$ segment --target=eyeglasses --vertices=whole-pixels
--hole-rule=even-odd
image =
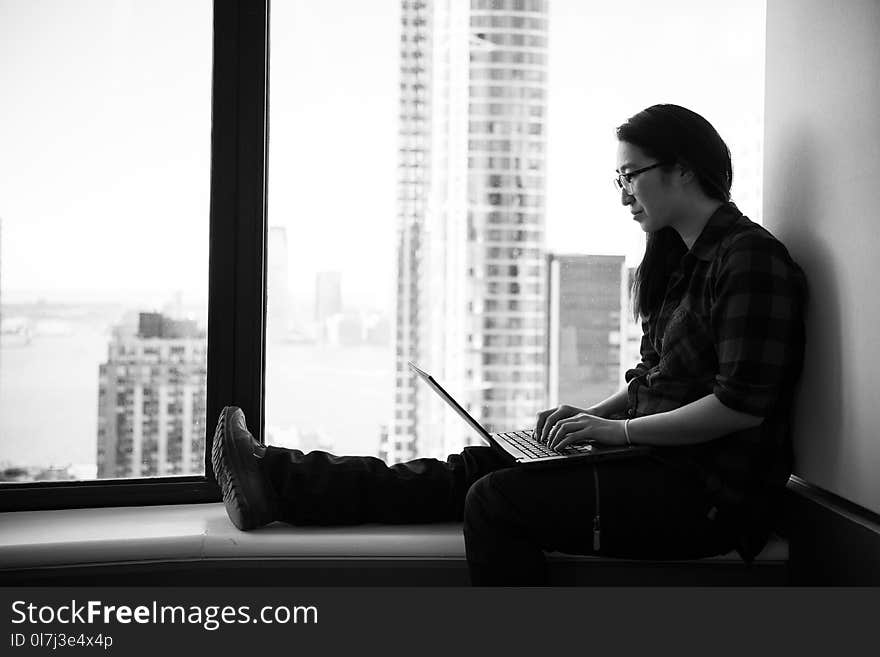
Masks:
[[[629,172],[620,174],[613,180],[618,190],[625,190],[627,194],[632,194],[632,179],[637,175],[666,164],[665,162],[657,162],[657,163]]]

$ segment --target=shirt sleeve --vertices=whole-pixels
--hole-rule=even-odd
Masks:
[[[712,309],[712,327],[715,337],[719,367],[714,386],[714,393],[721,402],[732,409],[765,418],[773,412],[783,394],[788,392],[799,374],[803,359],[803,309],[806,291],[803,275],[799,267],[793,262],[782,244],[769,235],[749,234],[737,240],[722,257],[719,272],[715,282]]]
[[[658,365],[660,358],[653,346],[648,336],[649,332],[649,323],[643,319],[642,324],[642,334],[640,350],[641,357],[641,361],[625,373],[625,380],[627,383],[634,378],[643,374]]]

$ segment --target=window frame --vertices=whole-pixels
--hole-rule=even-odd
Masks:
[[[237,405],[244,411],[253,435],[262,442],[265,358],[266,212],[268,134],[269,0],[213,0],[213,36],[208,304],[205,474],[195,476],[69,481],[11,483],[0,485],[0,511],[215,502],[221,500],[210,457],[215,420],[225,405]]]

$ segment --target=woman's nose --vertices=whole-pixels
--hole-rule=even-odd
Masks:
[[[625,206],[632,204],[635,198],[625,190],[627,189],[621,189],[621,203]]]

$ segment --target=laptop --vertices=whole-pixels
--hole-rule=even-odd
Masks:
[[[559,451],[552,450],[535,439],[533,429],[497,433],[491,434],[464,409],[436,380],[413,363],[408,362],[410,369],[422,379],[474,429],[488,444],[508,456],[512,463],[530,466],[537,465],[545,466],[569,464],[588,461],[593,462],[610,459],[631,458],[648,454],[652,449],[647,446],[608,446],[595,443],[587,443],[569,446]]]

